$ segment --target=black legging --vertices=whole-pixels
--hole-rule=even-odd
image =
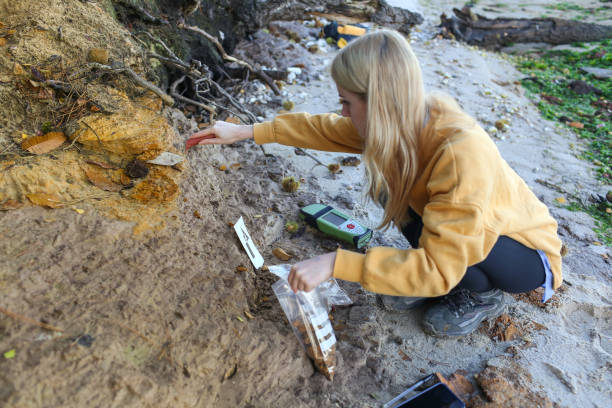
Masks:
[[[537,252],[506,236],[500,236],[485,260],[475,265],[468,267],[465,275],[457,286],[477,292],[484,292],[496,288],[512,293],[518,293],[530,291],[542,285],[545,280],[545,271],[540,256]],[[413,248],[418,248],[418,241],[423,229],[423,223],[421,217],[411,209],[410,214],[413,220],[403,228],[402,232]]]

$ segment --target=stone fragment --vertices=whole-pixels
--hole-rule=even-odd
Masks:
[[[151,170],[148,178],[135,186],[130,197],[143,203],[147,203],[151,202],[155,203],[166,202],[174,200],[178,193],[178,186],[174,181],[174,180],[160,171]]]
[[[140,160],[136,159],[128,163],[125,169],[125,173],[132,178],[143,178],[147,176],[149,172],[149,169],[145,162]]]
[[[101,189],[106,191],[117,192],[123,189],[124,187],[112,181],[108,174],[106,170],[96,166],[84,166],[83,169],[88,179],[92,184]]]
[[[108,65],[109,59],[109,52],[107,49],[101,48],[91,48],[88,53],[87,60],[90,62],[94,62],[105,65]]]
[[[522,366],[511,360],[503,358],[491,364],[488,363],[484,371],[479,374],[475,377],[484,394],[483,396],[477,396],[471,399],[467,405],[473,408],[519,408],[530,407],[553,408],[553,404],[544,393],[535,391],[535,385],[530,375]]]
[[[150,150],[166,151],[170,149],[172,145],[170,141],[174,131],[164,117],[149,107],[144,102],[134,103],[130,102],[126,95],[116,91],[113,96],[115,105],[119,106],[116,112],[109,114],[96,113],[85,117],[69,127],[66,132],[71,140],[77,139],[78,143],[82,144],[96,151],[103,150],[125,156],[139,155]]]

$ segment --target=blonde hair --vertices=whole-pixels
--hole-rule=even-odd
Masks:
[[[393,220],[398,226],[407,218],[409,193],[415,181],[418,165],[417,154],[419,137],[425,121],[426,113],[426,103],[421,71],[417,59],[405,38],[399,33],[389,30],[380,30],[356,39],[338,53],[331,64],[331,74],[338,86],[363,97],[367,104],[367,125],[363,153],[368,183],[368,197],[384,205],[384,216],[379,228],[388,227]]]
[[[408,213],[410,192],[415,182],[419,168],[418,153],[424,140],[433,136],[433,125],[424,130],[429,110],[448,113],[441,128],[436,125],[436,133],[449,134],[459,127],[470,126],[458,105],[452,98],[442,95],[426,95],[419,63],[408,42],[400,33],[390,30],[380,30],[365,35],[353,41],[336,55],[330,67],[332,77],[338,86],[362,97],[367,104],[366,132],[363,149],[363,154],[368,184],[367,196],[384,206],[384,215],[379,228],[388,228],[392,222],[398,227],[410,219]]]

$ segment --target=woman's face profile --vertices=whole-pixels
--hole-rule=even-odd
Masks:
[[[344,89],[339,86],[337,86],[339,96],[342,107],[342,116],[351,118],[351,120],[361,138],[365,139],[367,120],[367,103],[360,95]]]

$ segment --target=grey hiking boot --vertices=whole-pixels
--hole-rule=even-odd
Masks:
[[[385,309],[391,311],[396,311],[401,312],[413,309],[419,306],[425,302],[428,298],[420,297],[409,297],[399,296],[381,295],[377,295],[377,300],[380,305]]]
[[[423,323],[426,332],[436,336],[459,336],[468,334],[474,331],[484,319],[496,317],[502,312],[504,305],[504,295],[502,291],[498,289],[480,293],[473,292],[466,289],[457,289],[445,296],[436,304],[426,311]]]

